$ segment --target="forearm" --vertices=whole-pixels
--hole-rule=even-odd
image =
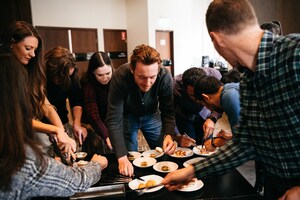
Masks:
[[[59,131],[59,129],[65,130],[63,128],[55,126],[50,124],[46,124],[40,121],[34,120],[32,120],[32,125],[34,130],[38,132],[44,132],[44,133],[57,135]]]
[[[76,125],[81,126],[82,111],[82,107],[80,106],[76,106],[72,108],[73,116],[73,122],[74,124],[72,125]]]
[[[53,106],[53,104],[52,106],[46,97],[45,102],[45,117],[49,120],[51,124],[61,128],[65,128],[64,127],[60,118]]]

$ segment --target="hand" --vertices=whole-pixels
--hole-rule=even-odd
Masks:
[[[61,152],[65,155],[67,161],[68,159],[70,162],[71,157],[74,159],[72,160],[76,160],[76,156],[72,148],[72,143],[75,143],[76,146],[76,144],[74,140],[71,138],[69,138],[69,142],[65,142],[65,143],[58,142],[58,146]]]
[[[57,128],[56,140],[57,140],[59,148],[66,154],[66,158],[69,159],[70,159],[70,155],[71,157],[72,155],[73,159],[76,159],[74,152],[76,152],[76,143],[73,139],[68,136],[66,132],[63,131],[65,130],[61,128]]]
[[[91,160],[92,161],[98,162],[100,165],[102,169],[102,170],[106,168],[108,164],[108,161],[106,157],[100,155],[94,154]]]
[[[213,135],[215,124],[212,120],[208,118],[208,120],[207,118],[203,125],[204,137],[204,139],[208,138],[212,133]]]
[[[170,191],[176,190],[182,188],[183,185],[191,181],[194,176],[194,167],[190,165],[190,166],[172,172],[166,175],[164,179],[162,180],[162,184]]]
[[[188,147],[196,145],[196,141],[188,136],[179,134],[178,133],[175,137],[175,140],[178,142],[179,146],[184,147]]]
[[[219,133],[218,132],[217,137],[221,137],[227,140],[228,140],[232,139],[232,135],[233,137],[232,133],[224,131],[222,128]]]
[[[110,150],[114,149],[113,148],[111,143],[109,137],[106,138],[106,143]]]
[[[74,136],[78,139],[80,145],[82,145],[83,141],[85,141],[86,138],[88,133],[85,127],[83,127],[80,125],[74,124],[73,127]]]
[[[176,146],[171,136],[170,135],[166,135],[165,139],[164,137],[163,145],[163,149],[165,153],[170,155],[174,154],[176,147]]]
[[[296,186],[292,188],[291,189],[286,191],[284,195],[277,200],[291,200],[300,199],[300,186]]]
[[[118,158],[119,169],[119,173],[123,175],[131,177],[133,175],[134,171],[134,169],[131,163],[128,159],[126,155],[125,156]]]

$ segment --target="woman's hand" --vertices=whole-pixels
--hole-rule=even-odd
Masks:
[[[56,137],[58,144],[59,148],[66,154],[67,159],[70,159],[70,155],[71,156],[74,158],[72,159],[76,159],[74,152],[76,152],[76,143],[73,139],[68,136],[66,132],[63,131],[65,130],[61,128],[57,128],[57,132]]]

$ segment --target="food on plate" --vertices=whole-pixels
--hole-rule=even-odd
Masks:
[[[148,187],[156,185],[156,181],[154,180],[148,180],[146,183],[146,187]]]
[[[164,152],[163,151],[161,147],[156,147],[155,150],[160,153]]]
[[[168,166],[162,166],[161,170],[164,171],[169,171],[170,170]]]
[[[146,186],[146,184],[145,183],[141,183],[138,185],[138,189],[145,188]]]
[[[208,154],[210,153],[206,150],[205,145],[203,148],[199,149],[201,155],[202,154]]]
[[[141,163],[141,167],[142,166],[144,167],[148,165],[147,161],[142,161]]]
[[[174,154],[179,157],[187,156],[186,155],[186,151],[180,150],[181,149],[177,150],[176,150]]]
[[[191,187],[194,185],[197,179],[195,178],[194,177],[191,181],[186,184],[183,185],[182,188]]]
[[[86,152],[77,152],[76,154],[75,152],[76,159],[80,160],[84,160],[86,158],[87,154]]]
[[[86,165],[88,162],[89,161],[80,160],[77,164],[79,167],[82,166]]]
[[[134,155],[130,154],[128,154],[128,158],[130,161],[134,160]]]
[[[150,157],[155,158],[156,158],[156,154],[155,153],[151,153],[150,156]]]

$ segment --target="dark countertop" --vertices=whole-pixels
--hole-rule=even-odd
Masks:
[[[203,188],[193,192],[184,192],[176,191],[170,192],[164,188],[152,193],[147,193],[137,197],[137,193],[133,191],[128,187],[128,183],[124,183],[125,193],[119,195],[115,195],[111,197],[97,197],[100,199],[128,199],[132,200],[137,199],[170,199],[174,200],[187,199],[245,199],[249,200],[254,199],[262,199],[262,197],[256,193],[254,189],[248,181],[235,169],[221,176],[214,176],[203,179],[202,180],[204,184]],[[113,179],[111,178],[118,176],[118,170],[117,161],[114,155],[106,155],[109,161],[109,165],[103,172],[101,180],[95,185],[93,187],[105,186],[110,185],[110,186],[115,185],[108,181]],[[153,167],[143,168],[139,168],[134,165],[135,175],[138,176],[142,176],[146,175],[155,174],[164,177],[167,173],[161,173],[154,170]],[[157,159],[157,161],[172,161],[178,164],[179,168],[182,168],[185,161],[198,156],[199,155],[193,155],[192,157],[184,158],[176,158],[165,155]]]

